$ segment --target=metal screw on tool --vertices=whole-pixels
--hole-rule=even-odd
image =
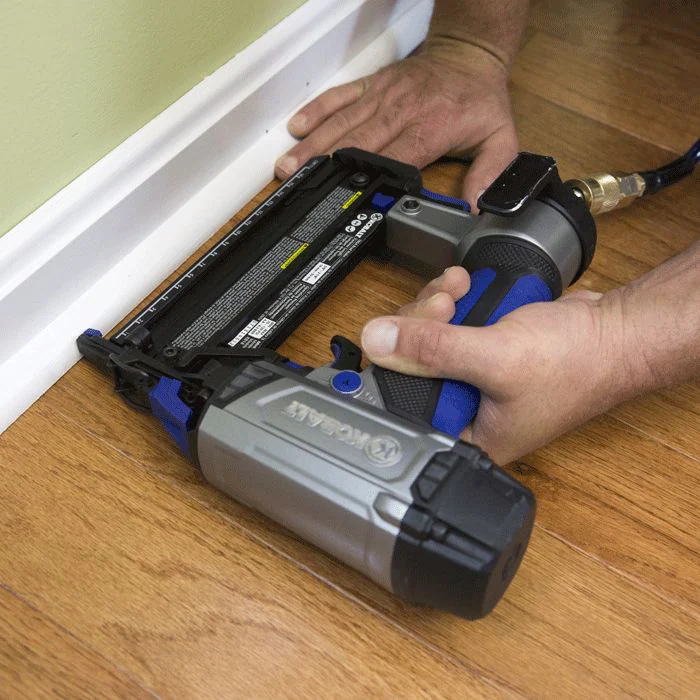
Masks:
[[[367,185],[370,181],[370,176],[363,172],[356,172],[351,178],[350,182],[353,186],[358,187],[363,187]]]
[[[402,208],[405,212],[410,213],[415,213],[419,211],[421,207],[421,205],[419,201],[410,197],[409,199],[405,199],[402,203]]]
[[[174,346],[167,346],[162,349],[162,354],[164,358],[171,359],[177,357],[179,350]]]

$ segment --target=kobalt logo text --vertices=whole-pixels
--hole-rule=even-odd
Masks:
[[[375,225],[375,223],[383,219],[383,215],[379,213],[373,213],[370,219],[360,230],[355,233],[355,238],[362,238],[367,232],[371,228]],[[355,227],[349,226],[348,226],[345,231],[352,232],[348,230]],[[358,215],[358,219],[362,216],[366,217],[366,215],[362,215]],[[355,224],[355,220],[351,223]]]
[[[394,437],[384,435],[373,436],[366,432],[362,431],[348,423],[343,422],[298,401],[293,401],[283,409],[283,414],[353,448],[362,451],[371,462],[379,466],[387,467],[396,464],[402,457],[401,445]]]

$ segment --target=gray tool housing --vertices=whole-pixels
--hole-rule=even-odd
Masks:
[[[560,275],[562,290],[570,285],[579,271],[583,254],[580,238],[568,219],[552,206],[540,201],[533,201],[516,217],[505,217],[487,213],[477,216],[463,212],[440,203],[408,195],[403,197],[390,211],[387,218],[387,248],[438,269],[461,264],[480,240],[497,237],[529,243],[552,261]]]
[[[330,388],[333,370],[325,367],[303,377],[278,366],[261,362],[250,365],[217,393],[203,413],[197,432],[196,459],[206,479],[217,488],[279,522],[293,532],[370,577],[376,583],[410,601],[446,609],[468,618],[483,617],[499,600],[518,567],[528,541],[534,516],[534,500],[529,491],[488,460],[478,449],[384,411],[373,400],[372,392],[360,392],[354,397],[341,397]],[[431,566],[437,548],[446,550],[452,563]]]

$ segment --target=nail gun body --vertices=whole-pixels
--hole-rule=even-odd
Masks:
[[[535,515],[532,493],[491,462],[478,448],[458,440],[478,409],[479,389],[457,382],[410,377],[372,366],[362,369],[359,349],[342,337],[332,338],[333,361],[323,368],[301,367],[273,351],[364,255],[385,249],[439,268],[462,263],[473,277],[470,292],[458,302],[454,323],[468,325],[490,324],[523,304],[554,299],[589,265],[595,243],[595,227],[583,203],[559,180],[553,159],[523,153],[481,198],[479,217],[428,197],[421,189],[421,175],[415,168],[352,148],[308,163],[135,318],[106,338],[89,330],[77,340],[82,354],[115,377],[117,391],[133,406],[153,413],[214,486],[264,513],[408,601],[444,609],[469,618],[483,617],[502,597],[525,552]]]

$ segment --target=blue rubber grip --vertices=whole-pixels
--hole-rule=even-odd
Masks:
[[[446,379],[442,385],[431,424],[434,428],[456,437],[472,422],[478,410],[481,398],[479,390],[471,385]],[[505,315],[526,304],[553,300],[553,294],[547,284],[537,275],[529,274],[517,279],[507,291],[496,308],[487,319],[485,325],[492,325]],[[497,272],[489,267],[471,273],[471,287],[469,292],[457,302],[455,315],[450,323],[460,326],[482,296],[492,284],[499,283]]]

